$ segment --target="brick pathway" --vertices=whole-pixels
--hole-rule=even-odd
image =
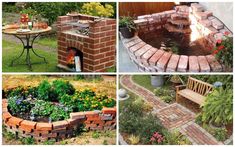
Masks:
[[[148,102],[152,103],[156,112],[156,114],[166,128],[170,130],[179,129],[179,131],[183,134],[194,144],[201,145],[206,145],[204,144],[212,145],[221,144],[223,143],[217,141],[213,136],[194,122],[195,118],[195,114],[189,110],[182,106],[176,103],[170,105],[160,100],[160,98],[156,97],[152,92],[141,86],[133,82],[132,77],[133,76],[127,75],[120,77],[120,84],[125,88],[129,90],[137,95],[141,96]]]

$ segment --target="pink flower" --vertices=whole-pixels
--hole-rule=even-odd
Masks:
[[[227,36],[231,33],[227,31],[226,31],[223,33]]]
[[[220,39],[216,41],[218,42],[216,43],[221,44],[222,42],[222,40]]]

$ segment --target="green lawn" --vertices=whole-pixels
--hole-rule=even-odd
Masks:
[[[155,87],[152,86],[151,83],[150,75],[133,75],[132,78],[134,82],[140,85],[153,92],[155,88]]]
[[[10,41],[2,40],[2,55],[3,53],[2,60],[2,68],[3,72],[28,72],[30,71],[26,65],[18,65],[17,63],[23,64],[24,62],[25,64],[25,59],[26,53],[17,61],[13,64],[15,64],[14,66],[10,66],[11,61],[18,56],[19,56],[22,50],[22,45],[11,42]],[[45,57],[48,62],[49,63],[36,64],[32,65],[32,72],[55,72],[60,70],[56,67],[57,65],[57,54],[56,52],[52,52],[35,49],[35,52],[44,57]],[[32,63],[43,62],[43,59],[37,57],[31,53],[31,59]]]
[[[35,41],[35,43],[46,46],[50,46],[48,47],[52,48],[56,49],[57,47],[57,40],[56,36],[51,36],[53,37],[42,37],[39,39]]]

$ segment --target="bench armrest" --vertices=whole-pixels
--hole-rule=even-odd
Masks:
[[[176,92],[178,92],[178,91],[186,88],[186,85],[179,85],[174,87],[176,87]]]

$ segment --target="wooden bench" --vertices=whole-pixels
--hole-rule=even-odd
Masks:
[[[183,97],[192,101],[200,105],[201,107],[204,103],[206,98],[206,95],[212,90],[213,86],[213,85],[210,84],[199,80],[191,77],[189,77],[187,83],[187,85],[182,85],[176,86],[176,102],[178,102],[180,97]]]

